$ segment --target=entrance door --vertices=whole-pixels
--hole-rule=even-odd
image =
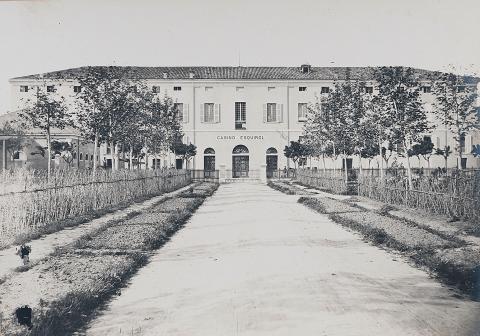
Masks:
[[[215,156],[204,156],[204,171],[205,177],[213,177],[215,173]]]
[[[183,159],[176,159],[176,169],[182,169],[183,167]]]
[[[269,178],[273,177],[274,172],[278,170],[278,156],[276,155],[267,155],[266,158],[266,162],[267,166],[266,168],[267,178]]]
[[[232,169],[232,174],[233,178],[248,177],[249,167],[249,155],[245,156],[241,155],[242,156],[233,156]]]

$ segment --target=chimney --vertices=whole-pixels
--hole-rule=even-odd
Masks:
[[[192,72],[189,73],[189,78],[192,79],[194,78],[194,73]]]
[[[163,79],[167,79],[168,75],[165,71],[163,74]]]
[[[308,64],[302,64],[301,66],[301,70],[303,74],[307,74],[310,73],[311,69],[311,66]]]

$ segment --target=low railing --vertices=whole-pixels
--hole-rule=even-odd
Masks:
[[[289,179],[296,178],[296,173],[295,169],[291,168],[292,169],[289,169],[267,170],[266,172],[267,176],[265,176],[269,179]]]
[[[193,170],[189,170],[189,171],[192,181],[196,182],[200,181],[205,182],[218,182],[219,180],[219,170],[207,171],[209,170],[199,170],[191,169]]]
[[[225,178],[230,179],[240,179],[244,178],[253,179],[260,179],[260,170],[237,171],[230,170],[226,170],[225,173],[226,174]]]

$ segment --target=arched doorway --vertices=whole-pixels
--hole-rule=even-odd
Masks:
[[[205,177],[214,177],[215,173],[215,150],[212,148],[206,148],[204,151],[204,173]]]
[[[278,169],[278,153],[276,149],[272,147],[271,147],[267,149],[266,154],[266,166],[267,164],[266,170],[267,178],[271,178]]]
[[[232,178],[248,177],[249,169],[249,151],[247,147],[243,145],[237,145],[232,152]]]

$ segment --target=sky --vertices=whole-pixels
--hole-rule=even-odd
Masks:
[[[443,71],[449,70],[453,66],[461,73],[480,74],[480,0],[297,0],[293,1],[271,0],[79,0],[74,1],[48,0],[0,0],[0,115],[10,109],[10,93],[9,78],[25,75],[88,65],[191,66],[195,65],[254,66],[297,66],[306,62],[314,66],[358,66],[401,65]]]

